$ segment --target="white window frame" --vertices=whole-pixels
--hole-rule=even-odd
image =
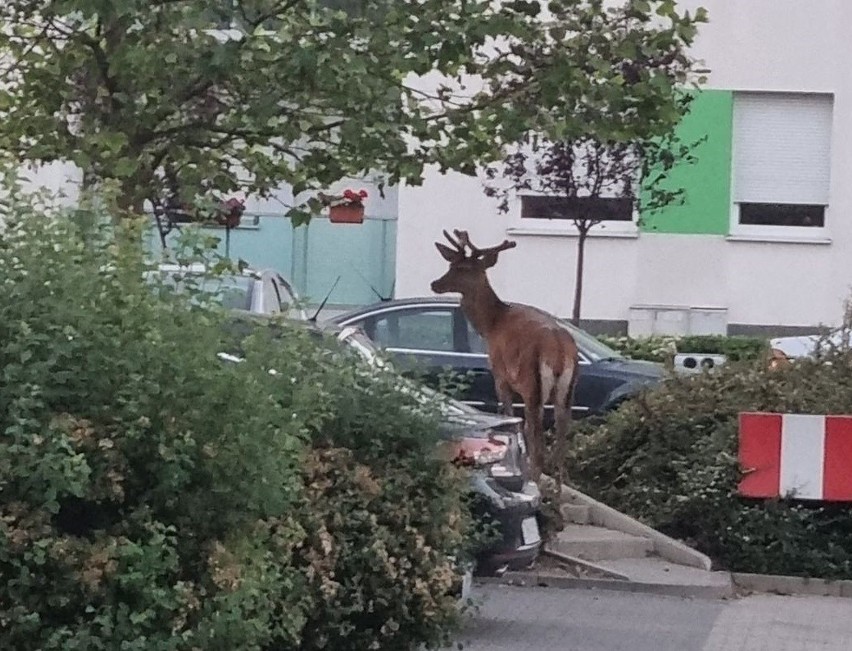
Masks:
[[[814,96],[830,99],[832,106],[832,127],[829,137],[829,145],[826,154],[829,159],[829,181],[828,204],[825,203],[824,226],[817,227],[740,224],[740,204],[747,202],[738,201],[736,182],[736,154],[737,142],[735,125],[732,133],[730,179],[730,190],[731,194],[729,240],[828,243],[830,242],[831,212],[831,184],[833,132],[835,97],[833,93],[817,92],[783,92],[749,91],[734,91],[735,97],[737,94],[744,95]],[[785,202],[776,202],[782,205],[791,205]],[[732,118],[736,121],[736,112]]]

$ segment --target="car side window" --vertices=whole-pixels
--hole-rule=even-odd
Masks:
[[[426,309],[408,310],[378,315],[370,319],[365,329],[372,339],[381,347],[414,350],[431,350],[445,352],[455,351],[453,331],[453,312],[449,309]]]

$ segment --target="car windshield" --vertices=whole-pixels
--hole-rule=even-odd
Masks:
[[[252,295],[254,287],[254,278],[250,276],[236,275],[227,275],[211,277],[200,273],[182,271],[160,270],[159,274],[164,284],[178,292],[183,292],[192,289],[208,295],[225,308],[250,311],[252,303]]]
[[[623,355],[595,338],[591,335],[573,325],[571,322],[565,319],[559,319],[560,323],[571,332],[579,348],[585,356],[589,357],[591,361],[598,361],[610,359],[624,359]]]

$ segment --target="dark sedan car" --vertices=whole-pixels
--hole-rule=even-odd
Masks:
[[[460,374],[469,374],[467,385],[460,397],[467,404],[488,412],[498,412],[498,404],[488,360],[485,343],[472,327],[461,310],[458,299],[439,297],[429,297],[386,301],[330,318],[335,324],[359,326],[378,346],[393,354],[398,361],[397,366],[419,374],[431,387],[437,387],[448,369]],[[566,320],[561,320],[562,324],[574,337],[579,349],[580,372],[574,400],[573,413],[575,418],[607,412],[646,386],[656,383],[664,377],[662,365],[626,358]],[[516,414],[522,415],[523,404],[517,396],[515,403]],[[552,408],[548,406],[545,414],[546,425],[552,423]]]

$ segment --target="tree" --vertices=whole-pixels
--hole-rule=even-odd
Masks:
[[[508,212],[511,199],[523,193],[533,205],[529,210],[535,217],[571,220],[578,232],[572,323],[580,324],[586,242],[591,229],[609,219],[631,219],[635,209],[644,215],[685,199],[683,190],[668,183],[668,174],[676,164],[695,162],[692,152],[700,141],[683,143],[675,132],[694,96],[686,86],[697,87],[705,80],[693,72],[696,63],[688,54],[697,23],[706,21],[706,12],[700,8],[693,17],[676,15],[672,2],[658,2],[628,3],[621,8],[589,14],[589,33],[573,35],[578,48],[587,47],[592,54],[591,65],[597,70],[607,70],[615,75],[606,87],[595,86],[588,91],[606,96],[609,102],[587,101],[587,94],[579,94],[571,106],[575,119],[567,127],[545,131],[528,130],[511,148],[503,160],[486,168],[485,194],[500,199],[499,210]],[[648,11],[668,20],[650,27]],[[609,37],[602,42],[593,33],[605,33]]]
[[[499,159],[504,146],[534,131],[558,138],[576,132],[593,114],[611,122],[613,133],[630,124],[621,118],[633,110],[652,115],[647,119],[670,123],[674,108],[654,105],[673,75],[656,75],[656,67],[644,64],[650,56],[679,56],[681,44],[690,42],[703,16],[677,13],[673,0],[627,0],[616,12],[604,8],[602,0],[511,1],[447,0],[222,0],[228,11],[212,11],[208,0],[6,0],[0,8],[0,70],[0,149],[19,162],[73,161],[91,184],[117,183],[123,209],[139,211],[146,200],[163,205],[187,205],[199,197],[224,196],[238,190],[264,197],[285,183],[293,188],[293,220],[307,220],[319,204],[312,194],[339,180],[379,170],[383,184],[420,183],[426,165],[473,174],[478,165]]]
[[[521,214],[538,218],[570,220],[577,229],[577,248],[572,315],[571,320],[576,326],[580,323],[584,273],[586,241],[592,228],[609,220],[631,220],[635,209],[642,214],[649,214],[667,206],[684,200],[684,190],[666,184],[669,172],[677,163],[688,164],[695,160],[692,150],[699,142],[684,143],[671,132],[662,138],[645,141],[603,142],[590,136],[567,141],[548,142],[532,138],[506,157],[502,165],[489,167],[486,171],[487,179],[507,181],[486,186],[486,194],[501,198],[500,211],[508,212],[510,198],[520,193],[530,193],[527,199],[532,205]],[[690,98],[684,97],[684,106]]]

